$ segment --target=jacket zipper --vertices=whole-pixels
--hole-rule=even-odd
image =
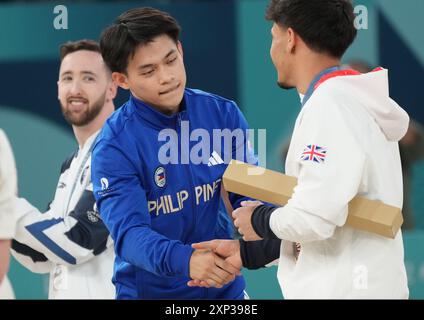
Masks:
[[[191,197],[191,201],[192,207],[191,211],[192,211],[193,222],[193,226],[190,232],[194,232],[197,224],[197,219],[196,212],[195,207],[196,209],[196,204],[194,200],[194,197]],[[190,160],[190,156],[189,158],[188,169],[187,168],[188,173],[191,192],[195,196],[193,189],[195,187],[194,183],[194,179],[192,173]],[[178,125],[177,126],[177,132],[179,137],[181,138],[181,121],[182,121],[181,117],[181,113],[178,113],[177,118]],[[207,288],[202,288],[204,293],[204,298],[207,298],[207,292],[208,292]],[[190,151],[190,141],[188,141],[189,145],[189,153]],[[182,143],[180,143],[180,147],[182,150]],[[187,233],[188,238],[190,233]]]
[[[190,159],[189,160],[188,166],[187,168],[189,179],[191,193],[193,193],[193,188],[195,187],[194,183],[194,179],[192,173]],[[195,229],[196,225],[196,209],[195,211],[196,205],[194,199],[194,197],[191,197],[192,209],[193,222],[193,226],[192,231]],[[177,133],[178,131],[178,135],[181,139],[181,124],[182,120],[181,117],[181,113],[178,113],[177,118],[178,122]],[[189,151],[190,149],[190,141],[188,141],[189,145]],[[182,150],[182,145],[180,142],[180,147]]]

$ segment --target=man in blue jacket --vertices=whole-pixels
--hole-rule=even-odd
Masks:
[[[117,290],[117,298],[170,299],[244,299],[245,282],[237,269],[209,250],[193,250],[192,243],[213,239],[217,236],[218,224],[218,213],[221,201],[221,180],[230,158],[251,162],[255,161],[247,142],[247,123],[234,102],[206,92],[186,88],[186,75],[183,60],[183,52],[179,37],[180,27],[174,19],[166,13],[150,8],[131,9],[119,16],[115,23],[104,31],[100,41],[103,58],[113,73],[113,79],[120,87],[131,90],[130,99],[108,120],[99,136],[92,155],[92,177],[95,195],[102,218],[115,242],[116,260],[113,280]],[[209,288],[189,288],[187,283],[192,280],[204,280]],[[230,193],[229,199],[232,206],[236,209],[245,198]],[[230,232],[226,232],[225,238],[231,238]]]

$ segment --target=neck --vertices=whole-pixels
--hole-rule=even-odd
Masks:
[[[96,132],[100,130],[107,119],[114,111],[114,105],[112,101],[106,102],[98,116],[92,121],[88,124],[84,126],[77,126],[73,125],[73,131],[80,148],[82,149],[89,138]]]
[[[297,77],[297,88],[298,92],[304,95],[307,91],[310,84],[317,75],[324,70],[332,67],[340,65],[340,59],[330,57],[322,55],[314,55],[303,60],[302,67],[299,71]]]
[[[152,108],[163,114],[168,116],[172,116],[174,114],[179,112],[181,107],[181,105],[182,101],[178,106],[166,108],[152,103],[144,100],[132,92],[131,93],[133,96],[134,97],[139,100],[146,104]]]

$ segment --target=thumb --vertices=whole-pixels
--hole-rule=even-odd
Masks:
[[[253,200],[245,200],[240,203],[242,207],[257,206],[263,204],[261,201]]]
[[[212,240],[213,241],[207,241],[198,243],[194,243],[192,244],[192,248],[197,249],[204,249],[215,250],[217,248],[218,244],[216,241]]]

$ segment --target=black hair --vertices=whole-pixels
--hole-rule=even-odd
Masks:
[[[140,8],[130,9],[122,14],[116,19],[115,23],[104,30],[101,36],[100,45],[102,55],[105,62],[112,72],[126,73],[129,60],[133,57],[137,48],[142,45],[152,42],[155,37],[162,35],[167,35],[177,44],[181,28],[176,20],[167,13],[153,8],[145,7]]]
[[[345,52],[355,39],[357,31],[354,25],[355,16],[353,6],[350,0],[271,0],[267,9],[266,18],[286,28],[292,28],[302,39],[311,50],[320,53],[325,53],[337,58],[341,58]]]

